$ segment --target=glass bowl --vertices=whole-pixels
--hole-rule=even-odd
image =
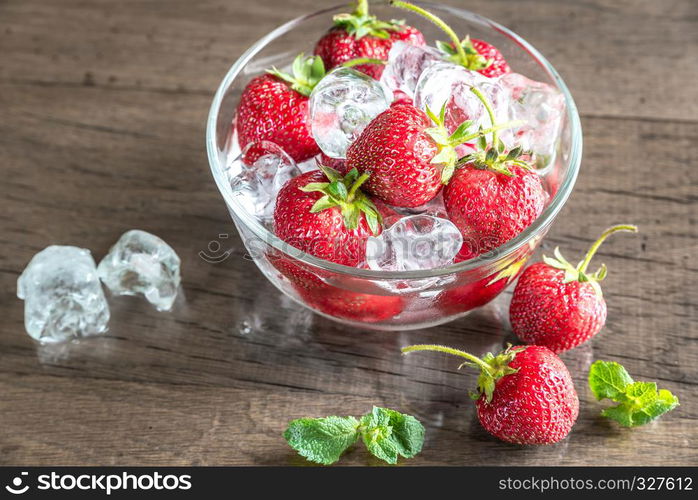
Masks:
[[[408,330],[438,325],[460,317],[492,300],[514,281],[560,211],[572,191],[580,166],[582,150],[581,125],[575,104],[563,80],[546,59],[526,41],[506,28],[488,19],[465,10],[436,4],[418,3],[445,20],[457,33],[484,40],[498,47],[514,71],[557,88],[564,97],[566,110],[554,162],[540,174],[552,199],[535,222],[516,237],[492,251],[469,260],[438,269],[394,272],[348,267],[320,259],[300,251],[281,240],[247,211],[231,189],[228,174],[231,156],[239,149],[233,126],[235,112],[242,90],[251,79],[273,65],[280,67],[288,64],[299,53],[312,53],[314,43],[330,28],[332,15],[347,11],[346,5],[326,9],[292,20],[269,33],[248,49],[231,67],[216,92],[207,122],[207,150],[213,176],[248,252],[263,274],[281,291],[304,306],[328,318],[362,328],[385,330]],[[424,19],[375,1],[371,12],[382,19],[401,18],[422,31],[430,44],[445,36]]]

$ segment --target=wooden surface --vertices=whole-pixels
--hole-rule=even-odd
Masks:
[[[509,294],[463,320],[430,330],[402,333],[357,332],[311,314],[283,298],[243,256],[244,252],[210,174],[204,147],[204,125],[213,91],[232,62],[245,48],[276,25],[318,6],[315,0],[200,0],[94,0],[0,0],[0,355],[0,464],[303,464],[279,437],[289,419],[337,413],[359,415],[376,403],[414,414],[428,426],[425,450],[412,464],[645,464],[698,465],[698,321],[696,200],[698,179],[698,5],[694,0],[470,1],[467,6],[512,28],[539,48],[563,74],[579,105],[585,134],[584,162],[577,187],[544,246],[562,245],[570,256],[584,252],[590,239],[611,223],[630,222],[640,225],[641,236],[618,236],[599,252],[611,271],[604,288],[610,312],[606,328],[594,342],[562,356],[573,372],[581,401],[580,417],[570,437],[553,447],[521,448],[494,441],[479,427],[466,391],[474,385],[475,374],[456,371],[457,360],[430,354],[401,358],[397,348],[412,342],[438,342],[482,353],[511,339],[505,316]],[[23,303],[15,297],[15,280],[32,255],[51,243],[87,246],[99,260],[122,233],[133,227],[151,231],[172,244],[182,258],[184,294],[172,314],[158,313],[140,298],[111,298],[112,320],[108,337],[57,347],[39,347],[23,331]],[[597,417],[602,405],[594,401],[584,381],[589,363],[596,359],[621,361],[636,379],[653,380],[678,395],[682,406],[661,420],[643,428],[624,430]],[[197,254],[225,232],[234,254],[220,265],[205,263]],[[345,464],[375,464],[360,447],[341,461]]]

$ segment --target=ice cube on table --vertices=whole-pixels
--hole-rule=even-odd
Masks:
[[[492,126],[490,118],[483,104],[470,89],[475,86],[489,101],[494,111],[496,124],[502,124],[509,121],[509,94],[506,88],[501,85],[497,79],[491,79],[454,63],[446,62],[440,62],[429,67],[420,77],[415,93],[415,106],[425,111],[428,106],[436,115],[446,103],[445,125],[449,132],[454,132],[459,125],[468,120],[474,121],[471,130],[476,131],[480,125],[484,130]],[[459,153],[463,154],[472,151],[471,145]]]
[[[17,296],[25,301],[25,329],[29,335],[40,342],[55,343],[100,334],[107,331],[110,314],[94,261],[89,250],[77,247],[52,245],[36,254],[31,260],[18,279],[17,284]]]
[[[426,46],[416,46],[398,41],[393,44],[390,50],[388,60],[380,81],[394,92],[399,91],[413,98],[419,78],[425,70],[437,63],[443,61],[443,55],[437,48]]]
[[[114,295],[142,295],[160,311],[170,310],[175,300],[180,282],[180,259],[172,248],[159,237],[141,230],[132,230],[125,232],[99,264],[98,269],[99,277]]]
[[[543,169],[554,160],[557,144],[559,140],[565,112],[564,96],[552,86],[542,82],[533,81],[522,75],[516,73],[512,73],[501,76],[500,85],[507,89],[510,96],[509,109],[510,120],[522,120],[525,124],[512,130],[513,140],[517,145],[521,145],[523,149],[534,153],[536,166]]]
[[[462,235],[456,226],[449,220],[428,215],[411,215],[398,218],[377,237],[369,237],[366,252],[366,260],[369,268],[373,270],[394,271],[413,271],[423,269],[432,269],[444,267],[452,263],[463,243]]]
[[[340,68],[333,71],[323,78],[310,95],[309,108],[311,132],[321,150],[327,155],[333,158],[345,158],[347,149],[361,133],[371,120],[390,107],[393,97],[392,92],[376,80],[351,68]]]
[[[290,179],[302,173],[292,158],[278,145],[269,141],[259,141],[246,146],[236,161],[237,166],[230,178],[230,183],[233,194],[241,203],[248,213],[256,217],[264,224],[270,223],[272,219],[277,193]]]

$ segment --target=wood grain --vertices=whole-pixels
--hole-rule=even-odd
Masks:
[[[210,175],[203,145],[205,117],[217,82],[238,54],[270,28],[313,8],[311,0],[221,1],[153,1],[5,0],[0,3],[0,231],[0,422],[0,464],[24,465],[53,464],[302,464],[279,437],[288,419],[337,413],[358,415],[378,403],[417,415],[428,426],[426,449],[412,464],[524,464],[697,465],[698,375],[697,225],[698,149],[698,5],[691,0],[647,1],[472,1],[468,7],[513,28],[543,52],[561,72],[575,94],[583,119],[586,157],[576,190],[543,246],[546,250],[561,244],[570,256],[582,253],[599,230],[615,222],[638,223],[642,235],[617,238],[599,252],[611,271],[604,287],[609,307],[609,320],[600,338],[563,356],[573,372],[582,403],[580,418],[568,440],[552,447],[522,448],[497,442],[481,431],[467,396],[475,375],[455,371],[456,361],[435,355],[400,357],[398,347],[415,341],[451,344],[479,352],[498,348],[512,337],[505,317],[510,293],[466,319],[428,330],[405,333],[357,332],[314,315],[279,295],[244,256],[244,251]],[[172,314],[159,314],[138,298],[111,297],[112,320],[108,337],[58,347],[38,346],[23,331],[23,304],[15,296],[15,280],[33,253],[52,243],[85,246],[99,259],[122,232],[133,227],[150,231],[170,242],[183,259],[184,293]],[[682,406],[654,424],[625,431],[597,417],[602,405],[594,401],[584,382],[588,365],[596,359],[621,361],[636,379],[655,380],[679,396]],[[197,254],[222,233],[233,254],[221,264],[205,263]],[[342,464],[375,464],[361,449],[350,452]]]

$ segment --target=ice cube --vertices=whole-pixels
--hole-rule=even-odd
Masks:
[[[415,90],[419,78],[426,69],[443,60],[443,55],[438,49],[427,46],[416,46],[398,41],[393,44],[389,53],[388,61],[381,78],[381,82],[394,92],[399,91],[410,97],[414,97]]]
[[[411,215],[398,218],[377,237],[369,237],[366,251],[368,267],[373,270],[396,271],[413,271],[423,269],[433,269],[443,267],[452,263],[463,243],[462,235],[456,226],[449,220],[428,215]]]
[[[113,294],[120,295],[142,295],[160,311],[170,310],[176,297],[180,281],[180,259],[172,248],[159,237],[141,230],[131,230],[124,233],[99,264],[98,273],[100,278]]]
[[[535,161],[538,168],[544,168],[552,163],[560,136],[565,110],[564,96],[556,89],[550,85],[544,83],[531,80],[521,74],[511,73],[500,77],[500,84],[510,93],[509,114],[511,120],[520,120],[526,122],[523,126],[513,129],[514,141],[525,150],[532,151],[535,155]]]
[[[233,194],[241,203],[250,214],[260,219],[261,223],[268,223],[272,220],[276,197],[278,192],[288,180],[302,173],[292,158],[278,145],[269,141],[259,141],[248,145],[237,159],[238,167],[230,178],[230,182]]]
[[[475,131],[480,125],[484,129],[490,128],[492,124],[489,116],[481,101],[470,89],[475,86],[489,101],[494,111],[496,124],[502,124],[509,121],[509,94],[506,88],[495,79],[491,79],[453,63],[447,62],[440,62],[429,67],[419,79],[415,93],[415,106],[423,110],[429,107],[436,115],[446,103],[445,127],[453,133],[459,125],[468,119],[474,122],[471,130]],[[459,150],[459,154],[466,154],[472,150],[472,144]]]
[[[33,257],[17,281],[17,296],[25,301],[25,329],[29,335],[40,342],[53,343],[104,333],[107,329],[110,313],[97,273],[94,261],[89,250],[76,247],[54,245],[46,248]]]
[[[333,158],[345,158],[347,148],[361,133],[371,120],[389,107],[393,99],[392,92],[376,80],[351,68],[339,68],[324,77],[310,95],[309,107],[311,132],[321,150],[327,155]]]

